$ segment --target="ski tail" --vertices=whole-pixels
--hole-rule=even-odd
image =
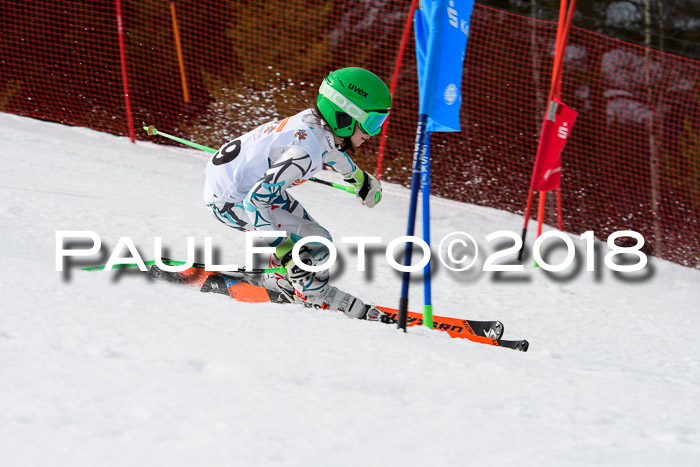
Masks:
[[[154,265],[149,269],[149,275],[154,278],[180,284],[186,284],[199,287],[202,292],[208,292],[224,294],[238,301],[252,303],[276,302],[281,294],[253,285],[246,283],[231,275],[209,271],[199,268],[193,267],[181,272],[171,272],[165,271]]]

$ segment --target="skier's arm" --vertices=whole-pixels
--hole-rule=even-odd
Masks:
[[[286,201],[283,192],[298,180],[306,179],[312,167],[312,160],[310,155],[304,150],[296,146],[290,146],[275,161],[271,161],[271,166],[251,189],[243,201],[243,205],[251,222],[257,230],[265,230],[270,231],[283,230],[275,220],[272,207],[277,203],[279,208]]]
[[[374,207],[381,199],[381,186],[378,180],[372,175],[360,169],[345,152],[339,151],[331,151],[325,155],[324,162],[342,175],[346,182],[350,183],[355,188],[355,192],[363,205],[370,207]]]

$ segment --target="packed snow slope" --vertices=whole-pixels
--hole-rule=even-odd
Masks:
[[[83,265],[104,263],[121,237],[130,237],[146,260],[153,258],[153,238],[160,235],[171,256],[184,259],[188,235],[201,247],[210,235],[223,263],[243,263],[243,235],[217,222],[200,201],[206,153],[157,145],[0,113],[1,202],[0,457],[3,466],[132,466],[252,465],[327,466],[452,465],[621,466],[696,465],[700,456],[700,272],[654,259],[639,273],[613,274],[601,261],[609,247],[600,242],[595,272],[585,271],[585,243],[571,235],[577,247],[575,265],[563,272],[547,274],[527,261],[524,273],[482,272],[485,257],[496,249],[484,237],[497,230],[520,230],[519,216],[435,198],[432,208],[434,246],[451,231],[466,231],[476,238],[482,251],[474,268],[460,274],[436,264],[433,287],[435,314],[504,321],[506,338],[527,338],[532,346],[527,354],[478,344],[419,327],[404,334],[393,326],[350,320],[339,314],[286,305],[237,303],[223,296],[198,292],[195,288],[151,281],[141,272],[84,272],[76,260],[66,260],[67,272],[56,272],[56,231],[93,231],[102,238],[101,254],[81,260]],[[346,244],[333,271],[334,284],[372,303],[397,306],[401,279],[383,257],[388,241],[404,234],[409,191],[385,183],[383,202],[368,210],[347,193],[309,182],[292,192],[335,237],[380,236],[383,244],[368,249],[367,272],[357,272],[357,249]],[[423,289],[419,280],[411,286],[411,309],[421,311]],[[565,252],[554,248],[551,263]],[[512,255],[497,262],[514,262]]]

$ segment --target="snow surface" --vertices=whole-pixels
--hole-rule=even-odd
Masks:
[[[527,354],[478,344],[419,327],[403,334],[393,326],[350,320],[339,314],[271,304],[245,304],[187,287],[151,281],[142,272],[83,272],[74,259],[66,273],[55,272],[56,230],[91,230],[101,235],[103,252],[88,263],[104,263],[121,236],[131,236],[146,260],[153,257],[153,236],[161,236],[173,257],[185,257],[186,236],[195,236],[198,247],[210,235],[224,262],[243,262],[243,235],[219,224],[201,203],[205,153],[157,145],[0,113],[1,203],[0,457],[3,466],[365,465],[370,466],[407,465],[700,465],[700,325],[698,319],[700,272],[652,258],[642,274],[613,274],[598,261],[596,273],[585,272],[584,249],[577,250],[578,268],[549,275],[529,264],[524,273],[451,272],[441,266],[434,271],[434,314],[504,321],[507,338],[528,338],[532,346]],[[294,195],[336,236],[382,236],[383,246],[404,233],[409,191],[385,183],[385,200],[372,210],[360,206],[349,194],[308,182],[294,189]],[[371,302],[397,306],[401,276],[387,265],[382,249],[369,250],[367,273],[356,272],[356,250],[347,246],[334,270],[334,284]],[[485,252],[494,249],[483,237],[496,230],[521,230],[519,216],[435,198],[433,205],[433,242],[458,229],[472,234]],[[411,288],[411,309],[421,310],[422,288],[417,280]]]

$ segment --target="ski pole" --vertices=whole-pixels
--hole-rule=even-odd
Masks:
[[[286,274],[287,272],[286,268],[282,266],[281,267],[252,269],[248,270],[244,268],[239,268],[228,272],[244,274],[256,274],[275,273]],[[166,258],[162,258],[162,263],[173,266],[187,264],[183,261],[179,261]],[[115,264],[112,269],[138,267],[138,264]],[[106,266],[103,265],[99,266],[81,268],[81,270],[88,271],[104,270]],[[191,267],[202,269],[206,267],[204,263],[198,263],[194,262]],[[155,265],[155,260],[145,261],[144,265],[148,266]]]
[[[239,268],[235,270],[229,271],[224,271],[227,272],[237,273],[244,274],[259,274],[274,273],[287,274],[287,269],[283,266],[272,268],[255,268],[251,269]],[[172,260],[168,258],[162,258],[163,263],[171,263],[177,265],[185,264],[182,261]],[[206,269],[206,264],[202,263],[194,262],[191,267],[201,269]]]
[[[342,190],[349,192],[347,193],[355,194],[355,192],[354,187],[347,185],[332,182],[312,177],[308,180],[325,185]]]
[[[189,146],[208,152],[213,154],[217,152],[217,150],[171,135],[158,131],[156,127],[152,125],[148,126],[149,127],[144,126],[143,128],[149,136],[158,135]]]
[[[159,131],[155,126],[151,125],[149,126],[144,126],[143,128],[147,133],[150,136],[156,135],[164,137],[188,146],[196,148],[212,154],[216,153],[218,150],[208,147]],[[308,180],[318,183],[338,189],[345,191],[352,194],[356,194],[354,188],[354,187],[327,181],[312,177]]]

